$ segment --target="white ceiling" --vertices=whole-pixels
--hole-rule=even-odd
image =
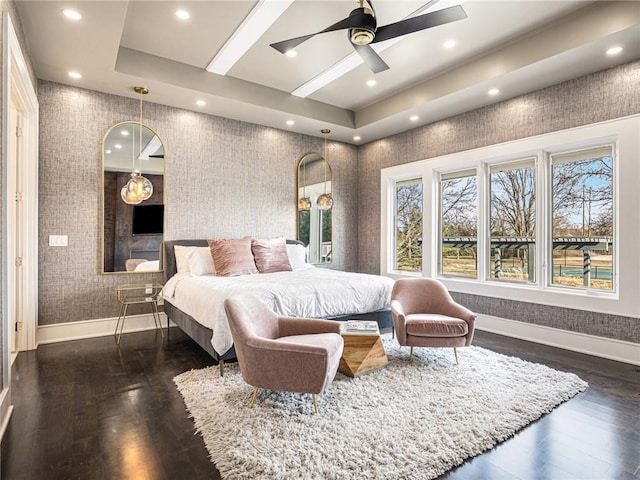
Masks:
[[[303,99],[290,93],[353,52],[344,31],[320,34],[296,48],[297,56],[292,59],[275,51],[269,44],[323,29],[348,15],[357,5],[354,0],[296,0],[235,64],[225,76],[208,73],[205,68],[259,2],[253,1],[27,1],[15,1],[28,42],[29,53],[39,78],[123,96],[137,97],[131,87],[142,84],[151,90],[144,100],[317,136],[322,128],[332,128],[331,139],[360,144],[625,62],[640,58],[640,2],[515,0],[509,1],[471,0],[462,3],[449,0],[373,0],[379,26],[397,21],[429,3],[431,10],[461,3],[469,18],[406,36],[379,54],[391,68],[374,76],[364,63]],[[83,18],[75,22],[62,15],[63,8],[74,8]],[[184,22],[174,16],[177,9],[186,9],[192,17]],[[604,52],[615,44],[624,48],[620,54],[608,57]],[[443,42],[453,39],[457,44],[453,49],[444,49]],[[83,74],[77,81],[68,76],[70,70]],[[486,92],[493,87],[501,89],[499,94],[491,97]],[[373,88],[365,85],[370,78],[378,82]],[[204,100],[207,106],[197,107],[196,100]],[[417,115],[420,119],[412,123],[409,116]]]

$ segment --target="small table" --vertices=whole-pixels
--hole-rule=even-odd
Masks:
[[[341,333],[344,343],[344,347],[338,370],[342,373],[351,377],[355,377],[366,372],[386,366],[388,361],[382,342],[378,327],[375,331],[347,331],[346,324],[341,324]]]
[[[124,325],[129,305],[138,304],[150,304],[155,324],[157,329],[159,328],[162,336],[164,336],[158,310],[158,304],[163,286],[158,284],[138,284],[134,285],[121,285],[116,287],[116,292],[117,300],[121,303],[120,311],[115,331],[116,343],[119,344],[120,339]]]

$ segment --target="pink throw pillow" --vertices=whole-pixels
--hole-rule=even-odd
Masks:
[[[286,240],[283,238],[276,238],[274,239],[253,239],[251,246],[257,268],[260,273],[269,273],[283,271],[292,271],[286,246]]]
[[[254,260],[251,248],[251,237],[246,237],[235,239],[222,239],[208,240],[209,247],[217,276],[234,276],[258,273]]]

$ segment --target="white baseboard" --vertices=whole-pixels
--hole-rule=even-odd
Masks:
[[[485,315],[477,315],[476,328],[480,330],[547,345],[618,361],[635,365],[640,365],[640,344],[564,330],[501,318]]]
[[[49,325],[39,326],[37,330],[37,345],[104,336],[114,335],[116,325],[117,321],[117,317],[111,318],[64,323]],[[146,314],[128,315],[124,324],[123,333],[128,333],[156,329],[152,313]],[[166,314],[160,311],[160,318],[163,328],[166,328],[167,322]]]
[[[480,330],[587,354],[640,366],[640,344],[553,328],[485,315],[478,315],[476,328]],[[117,318],[107,318],[42,326],[38,327],[37,336],[37,344],[44,344],[110,335],[114,334]],[[151,314],[136,315],[128,316],[122,333],[128,333],[155,329],[155,325]],[[164,313],[160,313],[162,325],[166,327],[167,318]],[[171,322],[170,326],[176,326]]]

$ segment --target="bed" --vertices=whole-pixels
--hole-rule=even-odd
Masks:
[[[233,361],[236,357],[223,305],[223,299],[241,291],[250,291],[261,298],[280,315],[344,320],[349,319],[364,319],[377,321],[381,329],[390,328],[392,324],[389,303],[393,280],[386,277],[337,271],[309,266],[288,272],[262,273],[232,277],[218,277],[214,275],[191,275],[177,272],[175,247],[208,247],[207,239],[165,241],[163,251],[163,264],[165,281],[164,310],[168,318],[172,321],[222,365],[223,361]],[[286,240],[287,245],[303,245],[295,240]],[[356,297],[343,295],[347,292],[356,293]],[[328,298],[328,304],[321,303]]]

